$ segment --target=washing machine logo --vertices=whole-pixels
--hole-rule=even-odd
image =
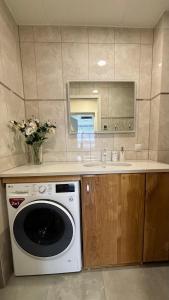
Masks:
[[[9,201],[12,207],[14,208],[18,208],[23,201],[26,199],[24,198],[10,198]]]

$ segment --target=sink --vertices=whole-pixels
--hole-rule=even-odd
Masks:
[[[105,167],[122,166],[120,167],[127,166],[131,166],[132,164],[125,162],[106,162],[106,163],[99,161],[95,161],[97,162],[89,162],[82,164],[86,167]]]
[[[107,162],[106,165],[109,166],[123,166],[121,167],[126,166],[131,166],[132,164],[131,163],[123,162]]]
[[[95,167],[102,166],[102,162],[89,162],[82,164],[86,167]]]

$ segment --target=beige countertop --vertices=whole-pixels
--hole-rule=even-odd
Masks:
[[[117,173],[130,173],[165,172],[169,172],[169,164],[166,164],[153,161],[148,161],[127,161],[131,166],[113,166],[109,165],[103,166],[105,165],[92,166],[88,167],[84,165],[88,162],[80,162],[82,163],[76,162],[61,162],[57,163],[55,162],[45,163],[41,165],[26,165],[14,168],[7,171],[1,173],[0,178],[12,177],[47,176],[82,175],[106,174]]]

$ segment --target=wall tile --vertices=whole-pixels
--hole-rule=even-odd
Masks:
[[[169,150],[169,95],[161,95],[160,98],[159,119],[159,131],[158,146],[158,150]]]
[[[33,28],[34,34],[34,38],[35,42],[61,42],[61,38],[60,27],[56,26],[34,26]]]
[[[115,41],[115,39],[114,28],[104,27],[90,27],[88,28],[89,36],[89,43],[100,43],[107,44],[114,43]]]
[[[140,65],[140,69],[139,84],[139,93],[138,97],[141,99],[150,99],[151,95],[151,81],[152,63],[152,46],[150,45],[141,45]]]
[[[33,26],[19,26],[19,31],[20,41],[23,42],[32,42],[34,41],[34,37]]]
[[[72,152],[77,151],[75,152],[84,151],[90,151],[91,147],[91,135],[89,134],[77,134],[75,135],[67,135],[67,149],[68,153],[70,151]]]
[[[67,43],[63,43],[62,47],[63,69],[64,82],[71,80],[87,80],[88,78],[88,44]]]
[[[142,144],[142,149],[145,150],[149,148],[149,135],[150,117],[150,101],[138,101],[138,120],[137,137],[137,142],[138,144]]]
[[[161,29],[157,28],[156,28],[154,33],[154,37],[153,54],[153,58],[152,77],[152,87],[151,96],[153,97],[157,95],[161,92],[161,82],[162,70],[162,66],[163,60],[162,62],[163,44],[163,34]]]
[[[139,65],[140,51],[140,47],[139,45],[121,44],[116,44],[115,47],[115,79],[118,80],[138,80],[139,78]]]
[[[109,150],[113,150],[114,146],[114,140],[115,136],[112,134],[94,134],[92,135],[91,136],[91,151],[103,151],[105,149]]]
[[[26,118],[33,118],[31,117],[39,118],[39,101],[34,100],[32,101],[26,101],[25,99],[25,104]]]
[[[24,90],[25,98],[30,99],[37,99],[37,85],[36,66],[35,53],[34,44],[32,43],[21,43],[21,52],[22,62],[23,74]]]
[[[144,151],[146,150],[144,150],[140,151],[136,152],[138,151],[125,151],[124,156],[126,160],[147,160],[148,158],[148,150]]]
[[[158,159],[158,151],[156,150],[149,150],[149,160],[157,161]]]
[[[169,165],[169,150],[167,151],[158,151],[158,160],[159,162],[168,163]]]
[[[151,101],[151,106],[150,123],[150,138],[149,149],[152,150],[158,150],[158,146],[159,132],[159,124],[160,106],[160,95],[152,100]]]
[[[125,150],[134,150],[135,146],[135,145],[137,142],[137,138],[135,133],[132,133],[128,134],[119,134],[118,136],[118,134],[114,136],[114,150],[120,150],[122,146],[123,146]]]
[[[62,42],[67,42],[88,43],[88,32],[87,27],[83,27],[69,26],[62,26],[61,28]]]
[[[76,162],[80,162],[85,161],[90,159],[90,152],[88,151],[76,151],[72,152],[71,151],[67,152],[67,160],[69,161]]]
[[[169,50],[168,52],[169,46],[169,29],[163,29],[163,44],[162,61],[162,65],[161,82],[161,92],[168,93],[169,91]]]
[[[94,80],[113,80],[114,78],[114,45],[104,44],[106,45],[100,44],[90,44],[89,47],[89,79]],[[99,61],[103,61],[102,60],[106,62],[106,65],[104,66],[99,66],[98,63]]]
[[[134,29],[116,28],[115,31],[115,43],[122,43],[127,44],[131,43],[138,44],[140,43],[140,29]]]
[[[67,160],[66,152],[50,151],[45,150],[43,154],[43,160],[46,162],[63,162]]]
[[[37,81],[38,99],[62,99],[63,97],[63,86],[62,73],[61,52],[61,44],[59,43],[51,43],[53,44],[45,43],[37,43],[35,46],[36,59],[37,73]]]
[[[56,123],[56,133],[53,135],[49,135],[48,141],[43,145],[44,152],[55,151],[65,151],[66,149],[66,122],[65,105],[64,101],[40,101],[39,104],[39,117],[41,121],[46,121],[48,120],[52,122]]]
[[[141,44],[148,44],[152,45],[153,43],[153,37],[154,39],[153,33],[153,29],[142,29],[141,32]]]

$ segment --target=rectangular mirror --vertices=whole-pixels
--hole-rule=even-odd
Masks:
[[[86,81],[72,81],[68,83],[68,107],[69,129],[69,133],[126,133],[135,131],[135,82],[121,81],[108,82]]]

